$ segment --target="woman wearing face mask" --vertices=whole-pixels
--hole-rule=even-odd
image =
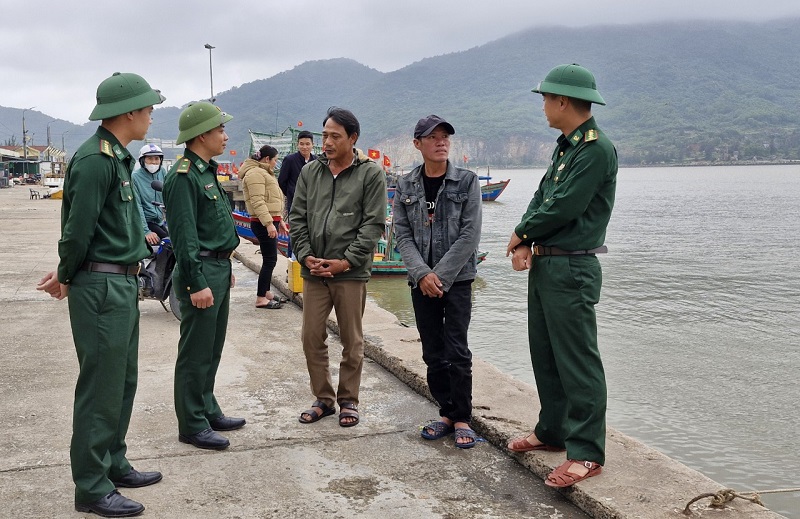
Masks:
[[[277,236],[279,227],[283,232],[289,232],[286,224],[280,217],[284,202],[283,194],[279,186],[275,172],[278,152],[273,146],[265,145],[243,163],[239,173],[242,184],[247,211],[252,218],[251,229],[258,239],[262,257],[262,267],[259,274],[255,307],[270,309],[279,309],[288,299],[273,294],[270,290],[272,274],[277,261]]]
[[[163,197],[162,193],[153,189],[151,185],[155,179],[163,183],[165,179],[166,171],[162,166],[164,154],[159,146],[152,144],[146,144],[140,150],[137,167],[133,172],[131,176],[138,199],[140,216],[147,243],[151,245],[158,244],[160,240],[168,236],[167,226],[161,208],[152,204],[153,200],[163,204]]]

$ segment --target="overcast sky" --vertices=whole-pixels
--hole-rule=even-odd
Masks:
[[[800,17],[800,0],[575,0],[561,3],[532,0],[441,0],[437,1],[411,0],[249,0],[175,2],[160,0],[104,2],[85,0],[30,2],[3,0],[0,4],[3,29],[0,33],[0,106],[29,108],[82,125],[93,108],[96,85],[116,71],[139,73],[168,98],[164,106],[179,106],[210,95],[209,51],[203,47],[207,42],[217,48],[211,51],[214,93],[255,80],[267,78],[309,60],[345,57],[387,73],[424,58],[469,49],[523,29],[538,26],[577,26],[699,19],[763,21],[785,17]]]

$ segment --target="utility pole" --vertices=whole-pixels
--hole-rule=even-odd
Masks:
[[[46,149],[48,160],[52,161],[51,137],[51,132],[50,125],[52,122],[56,122],[58,120],[50,120],[47,124],[47,151]]]
[[[28,170],[27,160],[28,156],[27,145],[27,132],[25,124],[25,111],[31,110],[36,107],[31,107],[22,110],[22,130],[24,162],[23,163],[23,174],[27,174]]]
[[[209,59],[210,81],[210,87],[211,95],[209,100],[212,104],[215,102],[213,85],[213,79],[212,56],[212,51],[215,47],[207,43],[203,46],[209,51]]]

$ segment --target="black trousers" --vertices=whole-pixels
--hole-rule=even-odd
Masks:
[[[471,281],[455,284],[440,298],[434,298],[423,295],[419,288],[413,288],[411,292],[417,327],[421,338],[423,359],[427,366],[427,380],[431,394],[440,406],[440,416],[448,418],[454,422],[470,422],[472,406],[472,355],[468,345],[468,330],[472,308]]]
[[[257,288],[257,297],[265,297],[270,288],[272,275],[277,262],[277,238],[270,238],[267,229],[258,220],[251,222],[251,229],[259,241],[259,246],[262,257],[262,266],[259,274]]]

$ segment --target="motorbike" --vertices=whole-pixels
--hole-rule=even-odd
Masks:
[[[180,305],[172,281],[172,275],[176,262],[172,245],[169,237],[165,237],[160,242],[151,256],[142,260],[139,275],[139,300],[154,299],[160,302],[165,311],[171,311],[177,319],[181,319]],[[163,183],[157,180],[152,182],[151,187],[157,191],[162,191]],[[160,209],[164,213],[165,209],[163,203],[152,201],[153,205]],[[169,308],[164,302],[168,300]]]

